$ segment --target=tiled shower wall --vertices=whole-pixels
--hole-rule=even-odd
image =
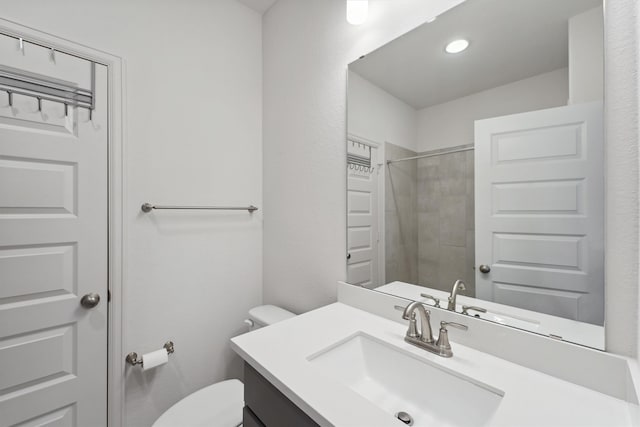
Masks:
[[[418,173],[416,160],[386,164],[385,183],[385,268],[386,284],[395,280],[412,283],[418,283],[418,257],[417,184]],[[385,147],[385,159],[395,159],[416,156],[416,152],[386,142]]]
[[[475,260],[474,221],[474,159],[473,150],[446,154],[387,165],[385,186],[386,278],[387,283],[397,280],[413,283],[448,291],[455,280],[462,279],[468,286],[465,295],[475,296],[474,264]],[[419,154],[386,142],[386,160],[415,156]]]
[[[438,155],[417,160],[418,166],[417,199],[418,221],[418,283],[429,287],[448,291],[456,279],[461,279],[468,285],[465,295],[475,296],[474,260],[475,256],[474,215],[474,151],[470,150],[461,152]]]

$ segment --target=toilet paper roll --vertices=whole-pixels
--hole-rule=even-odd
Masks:
[[[147,353],[142,355],[142,363],[143,361],[142,367],[144,371],[148,370],[167,363],[168,361],[168,354],[166,349],[162,349],[153,352]]]

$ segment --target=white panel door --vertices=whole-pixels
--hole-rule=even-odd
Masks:
[[[475,126],[476,280],[477,297],[484,299],[572,319],[602,325],[604,320],[604,232],[603,109],[601,103],[588,103],[476,121]],[[485,264],[491,269],[488,273],[481,272],[479,266]]]
[[[378,185],[377,148],[371,146],[371,163],[374,168],[372,174],[368,171],[363,171],[347,168],[348,181],[347,186],[347,246],[347,282],[353,284],[370,288],[376,288],[379,284],[378,246],[379,242],[378,227]]]
[[[13,94],[13,107],[8,106],[7,94],[0,90],[0,426],[106,426],[107,330],[107,68],[98,64],[96,71],[96,109],[90,122],[87,110],[70,108],[68,117],[62,104],[44,101],[40,112],[34,98]],[[56,75],[51,70],[79,68],[89,70],[86,62],[57,52],[53,63],[48,50],[27,45],[24,54],[16,50],[15,39],[0,45],[0,64],[10,57],[12,66],[46,76]],[[98,293],[102,301],[92,309],[81,307],[80,298],[87,293]]]

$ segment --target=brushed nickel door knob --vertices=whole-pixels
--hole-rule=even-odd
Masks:
[[[484,265],[484,264],[479,266],[479,271],[484,274],[490,273],[491,269],[488,265]]]
[[[80,304],[81,302],[82,307],[89,309],[96,307],[99,304],[100,300],[100,295],[95,293],[91,293],[84,295],[81,299]]]

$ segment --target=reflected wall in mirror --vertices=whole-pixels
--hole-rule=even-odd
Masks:
[[[393,294],[561,339],[604,349],[604,257],[603,10],[601,0],[469,0],[349,65],[348,97],[347,186],[347,275],[349,283]],[[468,47],[458,53],[447,53],[448,43],[466,39]],[[457,301],[450,301],[457,280]]]

